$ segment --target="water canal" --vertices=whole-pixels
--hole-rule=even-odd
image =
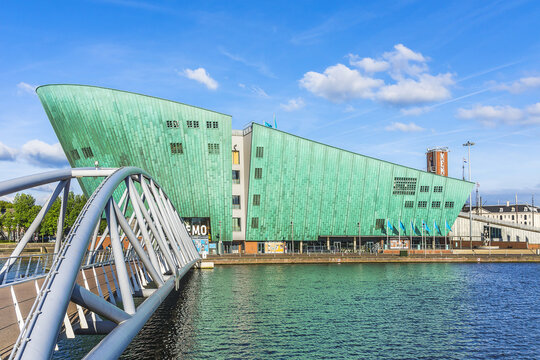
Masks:
[[[205,271],[193,271],[183,282],[183,289],[168,298],[123,355],[123,359],[318,359],[427,359],[444,358],[448,359],[537,358],[540,351],[540,264],[393,264],[223,266]],[[89,338],[79,337],[75,341],[63,342],[56,358],[75,358],[83,356],[94,344]]]

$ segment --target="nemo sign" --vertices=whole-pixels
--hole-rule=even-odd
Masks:
[[[208,237],[210,233],[210,218],[183,218],[187,230],[191,237]]]

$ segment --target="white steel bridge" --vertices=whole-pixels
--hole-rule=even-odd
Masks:
[[[0,359],[48,359],[52,357],[60,339],[91,334],[106,334],[104,338],[86,355],[85,359],[111,359],[118,358],[168,294],[178,285],[179,280],[201,259],[179,215],[161,187],[143,170],[131,166],[117,169],[81,168],[54,171],[20,178],[0,183],[0,197],[43,185],[57,183],[55,189],[9,257],[0,259]],[[21,254],[58,196],[62,199],[54,253],[27,256]],[[64,236],[63,231],[68,195],[71,179],[97,176],[103,180],[88,200],[68,234]],[[108,224],[101,234],[99,228],[103,216]],[[134,297],[146,298],[139,306],[135,306]],[[105,250],[102,246],[103,240],[111,243]]]

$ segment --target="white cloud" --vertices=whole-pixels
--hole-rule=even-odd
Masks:
[[[241,88],[245,88],[246,86],[246,85],[242,83],[238,83],[238,86]]]
[[[383,85],[383,80],[367,77],[362,75],[356,70],[351,69],[342,64],[337,64],[326,69],[323,74],[311,71],[306,73],[300,81],[300,86],[304,88],[318,96],[322,97],[335,102],[339,102],[350,99],[359,98],[369,98],[373,97],[373,90]]]
[[[263,97],[268,98],[269,96],[263,89],[258,86],[254,86],[256,85],[252,86],[251,85],[250,89],[252,92],[261,97]]]
[[[15,149],[11,148],[4,144],[0,142],[0,161],[14,161],[18,152]]]
[[[400,110],[403,115],[410,116],[415,116],[423,114],[429,112],[431,109],[431,107],[425,106],[423,107],[416,107],[404,108]]]
[[[348,55],[350,64],[362,70],[363,74],[342,64],[327,67],[323,74],[311,71],[306,73],[300,81],[300,86],[318,96],[337,102],[360,98],[374,100],[397,106],[413,106],[445,100],[451,97],[450,86],[454,84],[453,74],[449,73],[430,74],[427,64],[428,58],[408,48],[402,44],[397,44],[392,51],[383,53],[379,60],[367,57],[363,58],[353,54]],[[374,77],[374,73],[384,76],[391,81],[387,84],[383,79]]]
[[[531,116],[540,116],[540,102],[535,104],[534,104],[527,107],[526,109],[527,113]]]
[[[290,99],[286,104],[280,104],[280,106],[283,110],[288,111],[294,111],[302,108],[306,105],[305,104],[302,98],[298,98],[294,99]]]
[[[540,87],[540,77],[526,77],[518,80],[510,84],[498,84],[493,87],[493,89],[507,91],[513,93],[521,93],[531,89]]]
[[[350,65],[360,68],[369,73],[385,71],[389,68],[390,64],[385,61],[380,61],[367,57],[359,60],[359,55],[349,54],[349,61]]]
[[[476,120],[487,126],[493,127],[501,123],[512,125],[535,125],[540,124],[540,102],[524,107],[526,108],[518,108],[506,105],[502,106],[478,105],[468,109],[462,108],[458,109],[456,116],[462,119],[469,119]]]
[[[19,94],[26,93],[34,95],[36,90],[37,86],[29,84],[24,82],[21,82],[17,84],[18,92]]]
[[[412,76],[417,76],[428,70],[427,63],[426,65],[427,59],[420,53],[415,52],[401,44],[394,45],[394,51],[386,52],[383,54],[383,58],[390,64],[390,69],[389,74],[395,79],[402,79],[405,75]]]
[[[212,90],[216,90],[218,87],[218,83],[212,78],[210,76],[204,68],[200,67],[194,70],[190,69],[184,69],[183,75],[184,75],[188,78],[196,81],[205,85],[208,89]]]
[[[67,159],[59,143],[51,145],[36,139],[27,142],[22,147],[20,151],[20,156],[27,160],[30,163],[43,167],[52,167],[63,166],[67,164]]]
[[[435,76],[425,73],[420,75],[418,79],[407,78],[405,79],[400,79],[397,83],[381,87],[377,95],[377,99],[395,105],[407,105],[427,103],[448,99],[451,95],[448,86],[455,84],[451,74],[440,74]]]
[[[391,124],[385,127],[385,130],[390,131],[412,132],[418,132],[426,130],[412,122],[408,123],[409,124],[398,122],[392,122]]]

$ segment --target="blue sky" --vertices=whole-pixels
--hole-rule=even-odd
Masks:
[[[476,143],[472,150],[473,180],[479,183],[481,195],[492,203],[513,199],[515,192],[524,201],[529,201],[532,193],[540,193],[540,25],[540,3],[533,1],[363,1],[322,2],[318,1],[226,2],[197,2],[112,0],[108,1],[55,1],[54,6],[44,1],[4,1],[0,8],[0,180],[67,165],[57,139],[34,91],[35,86],[51,83],[81,83],[114,88],[152,95],[224,112],[233,116],[233,128],[242,128],[249,122],[271,122],[275,112],[280,130],[370,156],[417,168],[424,169],[426,147],[447,145],[450,149],[449,176],[462,177],[463,143],[470,139]]]

